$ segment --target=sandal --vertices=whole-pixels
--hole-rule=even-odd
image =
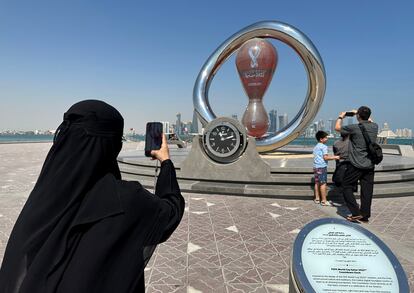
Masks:
[[[321,200],[320,205],[323,206],[332,206],[331,203],[327,202],[329,201],[322,202]]]
[[[363,223],[359,220],[363,219],[363,216],[359,215],[355,216],[349,215],[351,216],[347,216],[346,219],[347,220],[354,223]]]
[[[315,204],[319,204],[320,202],[320,200],[319,199],[315,199],[313,200]]]

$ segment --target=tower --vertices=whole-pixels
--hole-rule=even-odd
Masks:
[[[198,130],[198,120],[197,115],[195,110],[194,109],[193,114],[192,122],[191,127],[192,125],[191,130],[190,132],[192,133],[196,133],[200,132]]]
[[[181,133],[182,135],[182,126],[181,117],[181,113],[177,113],[176,116],[177,120],[176,121],[176,128],[175,130],[176,134],[180,135]]]
[[[269,112],[269,114],[270,126],[268,131],[271,132],[276,132],[277,130],[277,111],[274,109]]]
[[[279,130],[285,127],[286,125],[287,127],[288,121],[288,115],[285,113],[279,116],[279,128],[278,128]]]
[[[328,121],[328,125],[330,134],[334,135],[335,133],[335,125],[336,121],[331,118]]]

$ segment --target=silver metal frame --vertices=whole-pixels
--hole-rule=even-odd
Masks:
[[[314,119],[322,103],[326,88],[326,78],[323,62],[316,48],[307,36],[295,28],[285,23],[274,21],[264,21],[256,23],[245,28],[234,34],[218,47],[214,53],[210,56],[203,66],[196,80],[193,92],[193,103],[197,114],[203,126],[215,119],[216,117],[209,103],[208,94],[211,83],[215,75],[223,63],[240,47],[248,40],[258,37],[261,38],[271,38],[279,40],[285,43],[291,47],[297,52],[303,63],[307,72],[308,80],[308,88],[305,100],[298,113],[290,123],[285,127],[272,135],[262,138],[256,140],[257,149],[260,153],[273,151],[287,144],[299,136],[302,132]]]

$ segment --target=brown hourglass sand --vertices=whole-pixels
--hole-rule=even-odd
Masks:
[[[244,113],[242,120],[242,124],[246,127],[248,135],[258,138],[263,136],[267,132],[269,125],[269,121],[268,116],[262,101],[265,93],[272,79],[278,61],[277,51],[271,43],[263,39],[257,38],[246,41],[238,51],[236,58],[236,66],[245,91],[249,99],[249,102]]]

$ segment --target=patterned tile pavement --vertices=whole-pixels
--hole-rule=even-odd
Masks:
[[[311,200],[289,200],[232,196],[192,194],[184,194],[186,201],[186,209],[182,222],[169,240],[158,247],[145,270],[147,292],[288,292],[288,273],[291,249],[296,235],[305,224],[315,219],[336,215],[343,212],[342,208],[316,206]],[[38,175],[50,144],[49,143],[0,145],[0,263],[12,227]],[[411,288],[414,288],[414,196],[401,198],[374,199],[372,210],[373,217],[369,224],[363,225],[374,232],[391,247],[401,262],[409,278]],[[132,150],[137,147],[133,144],[125,144],[124,151]]]

